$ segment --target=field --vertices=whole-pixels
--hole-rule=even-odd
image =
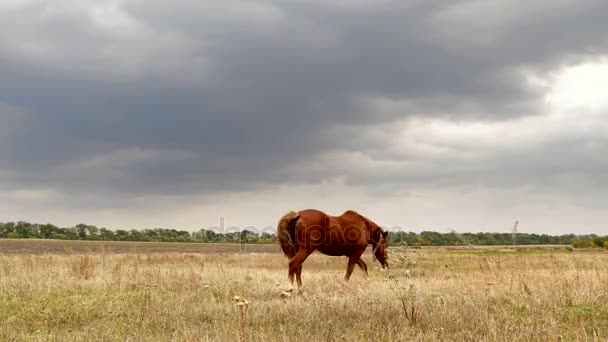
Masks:
[[[212,244],[196,243],[177,243],[155,242],[127,242],[105,241],[101,242],[91,241],[72,241],[28,239],[24,240],[14,239],[0,239],[0,253],[9,254],[64,254],[68,253],[89,254],[146,254],[169,253],[201,253],[210,254],[259,253],[279,253],[281,250],[279,246],[274,244],[225,244],[216,243]]]
[[[471,249],[417,249],[391,248],[390,270],[382,272],[367,251],[363,258],[370,267],[368,280],[358,267],[348,283],[342,282],[347,259],[314,254],[303,265],[303,292],[289,296],[280,295],[288,287],[286,261],[276,245],[242,247],[238,245],[93,243],[80,242],[0,240],[0,340],[5,341],[261,341],[431,341],[442,340],[493,341],[608,340],[608,252],[571,252],[562,247],[517,249],[497,248]]]

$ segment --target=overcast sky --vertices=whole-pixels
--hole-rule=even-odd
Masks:
[[[226,226],[274,226],[281,215],[292,209],[317,208],[334,215],[353,208],[384,226],[414,231],[509,231],[518,219],[520,232],[608,234],[608,20],[608,2],[602,0],[386,1],[257,0],[253,1],[153,0],[0,0],[0,221],[23,220],[67,226],[84,223],[116,229],[164,227],[192,230],[219,224],[221,216]]]

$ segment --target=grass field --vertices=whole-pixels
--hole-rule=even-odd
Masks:
[[[511,341],[608,340],[608,252],[572,253],[563,248],[521,250],[489,248],[476,250],[458,249],[391,249],[389,271],[381,272],[368,251],[363,257],[370,267],[369,281],[357,267],[349,283],[342,282],[347,259],[314,254],[304,264],[302,293],[285,298],[280,295],[287,286],[286,261],[276,245],[262,246],[269,249],[245,253],[238,246],[173,244],[145,245],[90,243],[82,249],[65,242],[4,241],[0,245],[0,341],[303,341],[401,341],[424,340]]]

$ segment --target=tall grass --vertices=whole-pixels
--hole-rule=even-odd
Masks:
[[[304,264],[302,293],[286,296],[281,294],[288,287],[285,257],[276,254],[228,255],[187,255],[183,254],[131,255],[100,254],[96,255],[0,256],[0,340],[66,340],[145,341],[359,341],[465,340],[490,341],[606,340],[608,336],[608,254],[567,254],[563,253],[472,255],[432,251],[392,253],[392,268],[382,273],[368,255],[363,256],[370,267],[369,281],[357,268],[348,284],[342,281],[347,259],[314,254]]]
[[[90,255],[82,255],[80,256],[76,256],[69,259],[69,267],[72,276],[81,279],[85,280],[89,279],[93,277],[98,260]]]

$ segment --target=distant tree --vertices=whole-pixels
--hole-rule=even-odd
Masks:
[[[35,237],[34,229],[33,225],[28,222],[23,221],[19,221],[15,226],[15,232],[18,238],[30,238]]]
[[[602,247],[603,247],[605,242],[608,241],[608,237],[596,237],[593,241],[595,245],[595,246]]]
[[[116,230],[114,235],[117,241],[124,241],[128,240],[129,233],[127,231],[119,229],[120,230]]]
[[[45,224],[39,226],[39,230],[40,238],[47,239],[48,239],[52,238],[54,234],[58,234],[61,230],[59,228],[51,224]]]
[[[6,226],[5,224],[0,222],[0,238],[6,238],[7,231],[6,230]]]
[[[596,246],[593,240],[575,240],[572,244],[573,247],[576,248],[593,248]]]
[[[0,238],[31,238],[77,240],[132,241],[190,242],[219,243],[223,242],[255,244],[260,243],[277,243],[277,238],[275,234],[267,232],[259,234],[247,229],[241,231],[233,230],[224,234],[203,228],[196,232],[190,232],[183,230],[160,228],[138,230],[134,229],[126,230],[119,229],[114,231],[106,228],[100,228],[82,223],[73,227],[61,228],[48,223],[44,224],[30,223],[23,220],[16,223],[12,222],[0,223]],[[576,248],[604,247],[608,246],[608,236],[597,236],[596,234],[580,235],[571,234],[556,236],[545,234],[535,234],[521,233],[514,230],[509,233],[486,232],[470,233],[458,233],[454,231],[443,233],[424,229],[421,233],[397,231],[389,231],[388,245],[427,246],[482,245],[509,245],[515,241],[520,245],[541,244],[552,244],[571,245]]]
[[[83,224],[79,224],[75,226],[75,229],[80,240],[86,240],[87,236],[87,225]]]
[[[264,232],[261,236],[258,241],[259,243],[263,243],[267,244],[276,242],[275,241],[275,237],[277,237],[273,234],[268,233]]]
[[[110,230],[109,230],[104,227],[99,229],[99,235],[101,240],[110,241],[115,240],[114,232]]]

